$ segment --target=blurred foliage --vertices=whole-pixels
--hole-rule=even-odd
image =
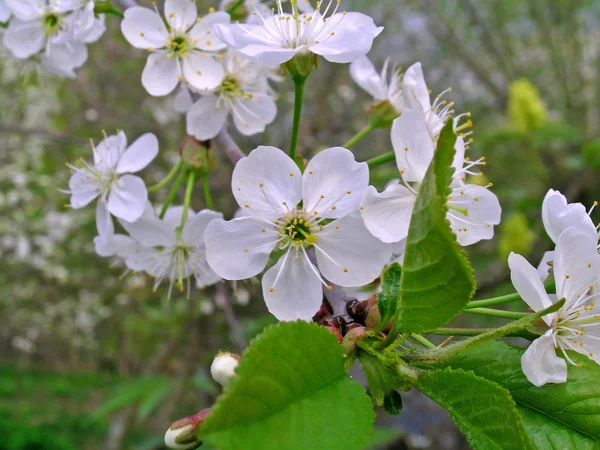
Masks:
[[[143,175],[148,185],[160,181],[172,166],[185,131],[184,118],[173,111],[173,97],[150,98],[139,80],[148,54],[130,47],[120,33],[118,16],[107,17],[108,33],[90,48],[90,58],[75,80],[60,80],[12,59],[0,49],[0,298],[0,362],[7,367],[0,378],[0,449],[108,449],[115,423],[123,422],[129,432],[117,448],[161,449],[163,433],[172,421],[211,405],[219,391],[208,375],[207,368],[217,350],[239,350],[226,318],[227,305],[213,288],[195,292],[190,302],[176,296],[168,302],[163,286],[153,293],[149,279],[132,273],[120,279],[123,269],[94,255],[92,239],[96,233],[93,208],[64,210],[68,197],[55,189],[66,187],[69,175],[63,163],[91,155],[87,138],[101,139],[101,130],[124,129],[131,141],[147,131],[159,136],[161,156]],[[404,68],[421,60],[430,89],[435,95],[452,85],[447,101],[454,101],[457,113],[470,111],[474,122],[470,158],[485,156],[488,162],[483,178],[492,182],[505,212],[495,240],[467,248],[477,274],[480,297],[512,292],[504,257],[511,251],[523,252],[535,264],[552,244],[543,231],[539,207],[548,188],[560,189],[570,200],[592,205],[597,191],[600,165],[600,25],[600,3],[593,1],[569,2],[501,0],[398,0],[343,0],[344,9],[367,12],[386,29],[376,41],[370,56],[379,68],[389,55]],[[366,125],[370,97],[353,84],[346,65],[322,63],[308,80],[298,153],[307,157],[322,148],[341,144]],[[238,319],[241,338],[247,342],[275,319],[266,313],[257,281],[226,284],[229,302]],[[292,86],[289,80],[276,88],[281,94],[278,117],[262,136],[234,136],[245,152],[262,143],[287,148],[291,125]],[[428,413],[426,430],[416,430],[414,423],[405,429],[406,442],[419,442],[420,448],[465,448],[439,425],[446,417]],[[237,209],[230,192],[231,164],[219,154],[218,168],[210,180],[216,205],[229,219]],[[389,130],[377,130],[353,149],[359,161],[391,151]],[[393,162],[372,171],[371,182],[380,187],[398,174]],[[494,326],[493,318],[457,318],[474,326]],[[198,189],[191,205],[196,209],[204,208],[202,192]],[[218,1],[197,1],[201,13],[217,5]],[[158,205],[165,199],[165,190],[150,197]],[[398,440],[381,448],[406,448]],[[410,405],[405,404],[405,415],[411,415]]]

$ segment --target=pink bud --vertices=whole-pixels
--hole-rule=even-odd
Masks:
[[[176,450],[193,450],[199,448],[203,443],[198,439],[197,435],[203,424],[204,420],[211,412],[210,408],[207,408],[194,415],[186,417],[175,422],[171,426],[167,431],[165,435],[165,443],[168,448]]]
[[[340,344],[341,344],[344,338],[343,337],[339,329],[339,328],[332,326],[326,326],[325,328],[331,332],[336,338]]]
[[[342,346],[346,355],[353,351],[355,347],[355,341],[365,336],[367,329],[363,326],[359,326],[353,328],[348,331],[343,340]]]

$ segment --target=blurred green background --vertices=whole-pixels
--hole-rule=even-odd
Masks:
[[[69,174],[63,163],[91,155],[87,139],[101,140],[101,130],[123,129],[131,140],[148,131],[160,137],[160,158],[142,174],[149,185],[161,180],[172,166],[185,131],[185,119],[173,111],[173,97],[151,98],[139,82],[147,54],[131,47],[120,34],[118,17],[110,16],[106,35],[90,48],[90,58],[75,81],[30,72],[32,68],[10,58],[5,50],[0,50],[0,431],[0,450],[163,450],[162,436],[172,421],[209,406],[220,390],[207,371],[217,350],[241,351],[244,345],[274,319],[267,314],[256,283],[251,282],[194,292],[190,302],[179,296],[167,301],[165,286],[153,294],[150,281],[140,274],[120,278],[123,269],[95,255],[92,240],[95,235],[94,207],[74,211],[63,208],[69,198],[55,189],[67,186]],[[510,251],[520,252],[535,264],[552,244],[544,233],[540,215],[541,200],[550,186],[589,206],[594,202],[600,163],[600,1],[439,0],[343,0],[343,8],[368,13],[384,28],[369,56],[380,67],[388,56],[405,68],[420,60],[433,95],[451,86],[456,113],[471,111],[474,126],[470,157],[486,156],[485,180],[493,182],[504,211],[495,239],[467,248],[477,272],[480,298],[512,292],[505,260]],[[323,63],[309,78],[298,152],[306,157],[325,147],[340,145],[366,124],[370,98],[349,79],[348,66]],[[405,413],[399,419],[382,416],[373,439],[373,448],[390,449],[421,448],[456,449],[469,448],[443,412],[414,391],[405,397]],[[281,94],[278,117],[263,136],[244,138],[231,132],[246,153],[260,143],[286,148],[291,128],[292,85],[289,80],[276,88]],[[231,164],[223,157],[211,180],[217,208],[230,218],[236,209],[229,188]],[[391,151],[389,130],[378,130],[354,148],[358,161]],[[379,187],[396,174],[394,163],[374,169],[371,181]],[[459,326],[494,326],[502,320],[469,316],[455,319]],[[198,188],[192,204],[195,209],[204,208],[202,192]],[[197,3],[202,13],[219,4],[202,0]],[[166,190],[150,197],[155,204],[164,200]],[[236,315],[239,327],[231,332],[232,315]]]

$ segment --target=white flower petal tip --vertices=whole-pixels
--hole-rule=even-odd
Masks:
[[[596,228],[584,206],[579,203],[568,203],[566,198],[558,191],[550,189],[545,196],[542,207],[542,219],[547,233],[553,242],[557,243],[560,235],[565,229],[572,227],[580,231],[593,237],[597,236]]]
[[[556,355],[554,340],[552,336],[552,330],[548,330],[544,335],[533,341],[522,357],[521,363],[523,372],[531,383],[538,387],[542,386],[548,383],[563,383],[567,381],[567,365],[566,361]]]
[[[241,358],[239,355],[224,352],[217,354],[212,363],[210,369],[213,379],[222,386],[226,386],[235,375],[235,370],[238,365]]]

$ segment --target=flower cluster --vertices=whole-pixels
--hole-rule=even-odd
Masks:
[[[34,58],[39,62],[42,69],[65,78],[75,78],[75,69],[80,68],[87,60],[88,54],[86,45],[97,41],[105,31],[105,18],[103,14],[96,15],[94,11],[95,3],[91,0],[3,0],[0,4],[0,22],[10,21],[2,42],[15,58],[22,59]]]
[[[597,231],[588,213],[581,204],[568,204],[566,198],[558,191],[550,190],[545,197],[542,208],[542,216],[546,232],[556,245],[555,251],[546,253],[538,271],[521,255],[511,253],[508,260],[513,284],[527,305],[536,312],[549,307],[558,300],[565,299],[564,305],[556,312],[543,317],[545,328],[543,334],[532,343],[522,357],[522,367],[526,376],[534,385],[539,386],[549,383],[564,383],[567,379],[567,363],[579,366],[565,351],[570,350],[580,353],[600,365],[600,317],[595,310],[596,301],[600,294],[600,256],[597,251],[598,239]],[[550,267],[555,281],[556,292],[548,295],[544,282],[548,277]],[[564,358],[558,357],[557,350]]]

